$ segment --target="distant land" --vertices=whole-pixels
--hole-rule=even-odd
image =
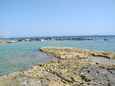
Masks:
[[[0,38],[9,38],[5,36],[6,35],[0,34]]]

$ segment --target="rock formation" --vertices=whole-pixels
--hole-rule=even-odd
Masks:
[[[115,64],[110,64],[93,61],[92,59],[87,56],[90,55],[108,57],[112,55],[105,54],[108,52],[96,51],[92,51],[87,49],[83,49],[67,47],[44,47],[39,49],[42,51],[56,57],[60,59],[50,61],[46,63],[42,63],[37,65],[37,66],[32,67],[31,69],[27,71],[11,73],[11,74],[0,77],[0,86],[115,86]]]
[[[49,38],[37,39],[32,38],[28,39],[4,39],[0,40],[0,43],[5,43],[9,41],[23,42],[26,41],[26,42],[33,41],[41,41],[39,42],[44,41],[60,41],[71,40],[75,41],[84,40],[92,40],[94,39],[82,38],[59,38],[55,39]]]
[[[51,55],[55,57],[62,58],[72,58],[76,57],[74,58],[79,57],[81,58],[82,55],[82,57],[93,56],[100,57],[104,57],[108,59],[115,59],[115,51],[110,52],[102,51],[92,50],[81,48],[67,47],[60,47],[56,46],[58,47],[44,47],[40,48],[40,50]]]

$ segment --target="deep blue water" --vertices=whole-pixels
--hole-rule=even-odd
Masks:
[[[11,73],[17,71],[21,71],[26,70],[32,66],[38,64],[36,63],[45,62],[49,60],[54,59],[54,58],[50,56],[39,51],[39,47],[52,46],[59,46],[72,47],[85,48],[93,50],[110,51],[115,51],[115,35],[109,36],[111,35],[105,36],[63,36],[47,37],[22,37],[22,39],[31,38],[37,38],[35,39],[42,38],[90,38],[94,40],[88,40],[74,41],[70,40],[72,41],[45,41],[41,42],[37,41],[27,42],[9,43],[1,43],[0,46],[0,76]],[[21,39],[19,38],[8,38],[11,39]],[[104,41],[105,38],[109,40],[108,41]]]

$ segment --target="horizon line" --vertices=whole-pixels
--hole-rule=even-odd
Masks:
[[[98,35],[94,34],[96,35],[68,35],[56,36],[25,36],[21,37],[23,36],[19,37],[6,37],[9,38],[22,38],[26,37],[24,38],[29,37],[56,37],[69,36],[115,36],[113,35]]]

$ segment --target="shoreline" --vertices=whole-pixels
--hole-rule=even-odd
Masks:
[[[45,63],[38,64],[37,66],[34,66],[30,69],[26,71],[21,72],[17,72],[6,75],[0,77],[0,86],[4,86],[13,85],[18,86],[25,85],[32,86],[30,85],[39,86],[76,86],[80,86],[97,85],[106,85],[111,84],[109,85],[114,86],[115,84],[114,80],[115,74],[114,75],[115,69],[115,64],[111,64],[107,63],[97,62],[88,57],[89,55],[92,56],[99,56],[104,57],[110,59],[114,59],[115,55],[114,52],[108,52],[92,50],[70,47],[44,47],[40,48],[40,50],[45,53],[49,54],[59,59],[55,60],[52,60]],[[108,75],[103,77],[103,74]],[[95,76],[96,73],[99,76]],[[110,72],[111,70],[111,74]],[[96,71],[98,72],[95,72]],[[102,71],[104,72],[101,72]]]
[[[24,42],[37,41],[41,41],[39,42],[46,41],[58,41],[71,40],[77,41],[80,40],[92,40],[94,39],[82,38],[48,38],[36,39],[30,38],[28,39],[0,39],[0,43],[9,43],[20,42]]]

